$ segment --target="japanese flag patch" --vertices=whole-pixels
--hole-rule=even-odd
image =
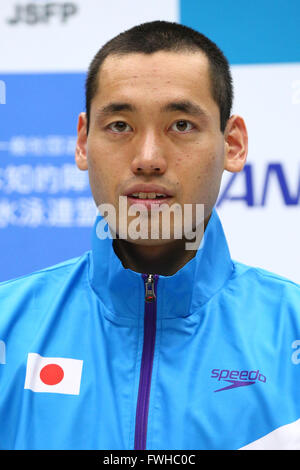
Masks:
[[[66,394],[75,395],[79,395],[83,362],[82,360],[57,357],[43,357],[36,353],[29,353],[28,356],[25,383],[24,388],[29,389],[35,392],[42,392]]]

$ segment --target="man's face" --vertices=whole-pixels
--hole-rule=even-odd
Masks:
[[[104,62],[99,75],[98,90],[91,103],[89,134],[86,137],[86,118],[82,112],[78,127],[78,142],[86,160],[76,161],[80,169],[88,169],[91,189],[96,204],[111,203],[116,209],[118,218],[119,196],[126,195],[135,184],[158,185],[163,187],[162,193],[168,191],[171,196],[165,200],[168,204],[179,203],[183,209],[184,204],[205,204],[204,216],[208,218],[217,198],[224,166],[225,144],[224,136],[220,130],[220,115],[218,106],[212,97],[210,84],[208,59],[201,52],[193,53],[180,53],[160,51],[150,55],[135,53],[119,57],[110,55]]]

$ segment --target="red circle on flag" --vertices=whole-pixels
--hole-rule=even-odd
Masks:
[[[40,376],[41,381],[47,385],[53,385],[57,384],[61,382],[64,376],[64,372],[62,368],[59,365],[55,364],[49,364],[45,366],[41,369]]]

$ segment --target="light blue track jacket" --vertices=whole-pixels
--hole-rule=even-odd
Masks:
[[[191,449],[290,448],[300,448],[300,286],[278,275],[232,261],[219,218],[214,208],[197,255],[174,275],[166,276],[149,273],[142,274],[124,268],[114,251],[111,237],[101,241],[96,235],[97,218],[94,226],[92,250],[80,257],[11,281],[0,283],[0,449],[130,449]]]

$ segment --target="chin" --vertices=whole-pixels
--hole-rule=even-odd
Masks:
[[[171,244],[175,242],[180,243],[180,240],[176,239],[150,239],[140,239],[142,238],[137,239],[133,239],[127,238],[127,242],[137,245],[146,247],[149,246],[155,247],[156,246],[160,246],[167,245]]]

